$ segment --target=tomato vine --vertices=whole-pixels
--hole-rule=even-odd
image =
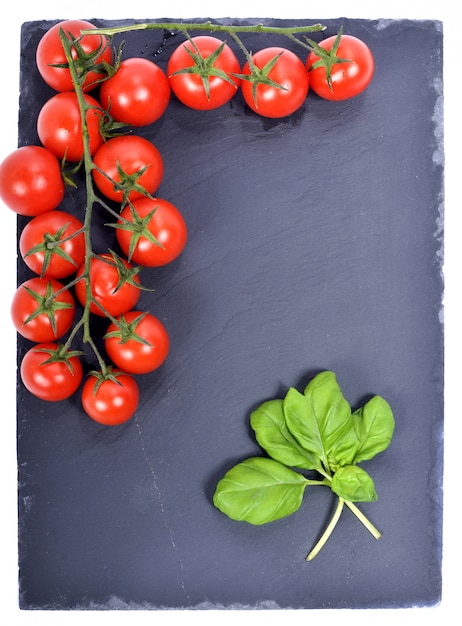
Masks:
[[[75,286],[81,281],[85,281],[85,294],[84,309],[81,319],[76,322],[64,346],[64,351],[60,346],[60,355],[70,349],[76,335],[82,328],[83,334],[83,342],[91,347],[97,359],[102,379],[116,379],[112,365],[108,365],[91,335],[90,323],[92,307],[96,304],[113,325],[120,325],[117,319],[97,303],[93,294],[90,277],[92,260],[96,257],[92,247],[91,229],[93,208],[97,203],[117,219],[117,223],[109,225],[133,233],[129,257],[131,258],[136,239],[141,233],[155,245],[162,249],[162,243],[156,240],[152,233],[147,233],[146,223],[133,214],[133,204],[129,199],[130,191],[135,190],[150,200],[154,200],[153,196],[138,183],[143,171],[134,172],[130,175],[120,172],[124,180],[124,186],[108,176],[97,166],[90,143],[91,139],[88,124],[88,114],[94,110],[94,103],[87,97],[88,85],[87,78],[89,74],[105,73],[98,80],[102,82],[112,76],[120,65],[122,45],[112,66],[105,61],[100,64],[99,59],[111,42],[114,35],[137,30],[155,29],[165,31],[183,33],[188,40],[192,41],[190,33],[196,31],[215,33],[224,33],[230,35],[238,45],[251,67],[248,78],[254,77],[254,86],[260,82],[271,82],[277,88],[284,88],[267,77],[270,69],[268,66],[264,77],[252,62],[252,57],[239,36],[240,33],[258,33],[270,35],[282,35],[311,50],[310,45],[298,38],[303,35],[324,30],[324,26],[320,24],[286,28],[265,26],[261,24],[249,25],[225,25],[213,23],[151,22],[107,28],[82,29],[79,37],[71,36],[64,28],[60,28],[59,35],[66,59],[66,65],[69,70],[80,112],[83,147],[82,163],[86,193],[86,208],[83,229],[86,253],[83,269],[75,279],[68,284],[68,288]],[[95,190],[95,174],[108,178],[108,182],[123,193],[121,205],[122,209],[128,205],[132,214],[132,219],[122,218]],[[87,55],[79,43],[86,36],[101,36],[101,44]],[[102,112],[102,118],[108,125],[110,137],[111,128],[110,110]],[[123,124],[116,124],[114,128],[119,129]],[[208,71],[213,74],[213,68],[208,66]],[[103,36],[108,37],[108,41],[104,43]],[[279,58],[274,57],[273,66]],[[201,52],[197,50],[199,61]],[[215,56],[219,56],[221,48]],[[235,77],[241,79],[241,74]]]

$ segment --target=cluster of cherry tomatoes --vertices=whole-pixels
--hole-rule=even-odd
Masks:
[[[338,100],[355,96],[368,86],[375,68],[370,51],[362,41],[350,36],[327,38],[303,61],[288,49],[269,47],[248,56],[243,67],[227,43],[209,35],[189,37],[171,53],[166,72],[147,58],[115,59],[109,39],[102,35],[81,35],[81,31],[96,28],[85,20],[65,20],[49,29],[39,42],[36,53],[37,69],[44,80],[57,93],[44,103],[37,118],[37,132],[41,145],[19,147],[0,164],[0,197],[6,205],[19,214],[31,218],[20,234],[19,248],[23,261],[35,275],[18,286],[10,309],[17,332],[35,344],[22,359],[20,371],[25,388],[41,399],[59,402],[77,392],[83,381],[82,353],[71,348],[76,327],[76,300],[92,315],[108,318],[104,344],[109,365],[99,356],[100,370],[89,372],[81,391],[83,410],[97,422],[115,426],[131,418],[138,406],[139,392],[135,375],[155,371],[166,359],[170,346],[168,333],[161,321],[149,312],[136,310],[141,289],[139,267],[160,267],[179,257],[187,242],[187,226],[181,213],[171,202],[154,196],[164,175],[163,158],[154,144],[138,134],[105,135],[103,129],[108,120],[132,129],[154,123],[166,112],[172,93],[186,106],[198,110],[211,110],[227,103],[240,89],[247,105],[259,115],[276,118],[290,115],[303,105],[310,88],[323,98]],[[83,164],[86,157],[80,106],[60,35],[63,30],[73,43],[72,53],[83,79],[82,84],[92,183],[106,201],[118,204],[120,210],[113,224],[121,253],[94,254],[91,248],[89,226],[61,208],[67,184],[63,164]]]

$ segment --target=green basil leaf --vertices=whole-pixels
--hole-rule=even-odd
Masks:
[[[351,409],[344,397],[333,372],[325,371],[314,377],[306,387],[304,393],[310,406],[310,411],[316,418],[329,467],[335,471],[338,467],[351,464],[355,456],[358,445],[358,441],[351,414]]]
[[[250,418],[250,424],[255,433],[256,439],[259,444],[272,458],[289,467],[296,467],[311,470],[315,470],[320,468],[320,464],[319,457],[308,450],[304,449],[293,436],[287,427],[284,413],[282,400],[277,399],[265,402],[252,412]]]
[[[300,507],[307,481],[303,476],[272,459],[261,457],[252,457],[236,465],[227,472],[217,485],[213,500],[214,505],[230,518],[239,521],[245,521],[254,525],[261,525],[282,518],[294,512]]]
[[[364,405],[364,406],[353,413],[353,419],[359,443],[358,449],[354,458],[355,463],[370,459],[380,452],[386,449],[389,445],[393,435],[395,423],[393,413],[389,404],[381,396],[375,396]]]
[[[322,462],[327,460],[317,420],[308,398],[293,388],[290,388],[285,397],[282,404],[285,422],[289,431],[300,445],[311,455],[318,459]]]
[[[339,468],[334,474],[331,485],[332,491],[345,500],[352,502],[371,502],[377,500],[377,495],[375,489],[374,482],[367,472],[360,467],[355,465],[350,465]]]

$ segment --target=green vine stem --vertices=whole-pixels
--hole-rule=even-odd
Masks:
[[[73,42],[66,36],[62,29],[60,35],[61,41],[67,60],[80,110],[83,147],[83,161],[85,176],[86,198],[86,206],[83,230],[86,250],[83,275],[79,280],[85,280],[86,292],[86,301],[81,319],[75,326],[66,343],[66,347],[69,347],[78,329],[83,328],[83,341],[90,345],[97,359],[101,371],[104,375],[107,370],[107,366],[91,336],[90,325],[90,306],[94,299],[91,291],[90,276],[90,264],[94,253],[92,249],[91,230],[92,213],[94,204],[100,201],[94,191],[92,176],[93,163],[90,150],[90,140],[86,117],[90,107],[85,100],[81,77],[78,73],[72,55]]]
[[[252,25],[227,25],[219,24],[208,21],[201,23],[154,22],[136,24],[105,28],[100,28],[89,30],[81,30],[82,35],[87,35],[91,34],[104,35],[111,37],[116,34],[132,31],[156,29],[174,32],[179,31],[186,35],[190,31],[197,31],[220,32],[229,34],[246,33],[255,33],[281,35],[292,38],[297,34],[301,35],[307,33],[324,31],[326,27],[318,23],[310,26],[288,27],[275,27],[265,26],[260,23]]]
[[[190,38],[190,31],[205,31],[211,33],[223,33],[231,36],[243,52],[247,61],[251,62],[251,53],[245,46],[238,35],[248,33],[279,35],[285,37],[309,51],[313,49],[308,39],[304,40],[299,38],[300,36],[315,32],[323,32],[326,28],[323,24],[317,23],[312,25],[284,27],[265,26],[261,23],[250,25],[224,25],[208,21],[200,23],[156,22],[142,23],[115,27],[99,28],[81,31],[82,35],[104,35],[112,38],[114,35],[132,31],[145,30],[161,30],[169,32],[180,32],[188,38]]]

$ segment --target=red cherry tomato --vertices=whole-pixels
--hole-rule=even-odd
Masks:
[[[92,258],[90,262],[90,283],[92,295],[96,302],[91,302],[90,307],[91,313],[104,317],[106,312],[115,317],[134,308],[140,296],[140,280],[134,267],[127,261],[117,257],[115,258],[109,254],[103,254]],[[83,278],[75,284],[75,291],[77,298],[82,305],[86,306],[87,296],[86,282]],[[75,278],[80,278],[85,271],[85,267],[81,265]],[[103,306],[102,310],[98,305]]]
[[[20,253],[26,265],[37,274],[46,277],[60,279],[74,274],[85,261],[85,240],[83,230],[83,223],[73,215],[63,211],[55,210],[40,214],[28,222],[21,233],[19,243]]]
[[[82,159],[84,150],[81,123],[81,117],[76,92],[62,92],[55,95],[45,102],[39,113],[37,120],[37,130],[40,141],[47,149],[60,159],[64,158],[69,162],[78,162]],[[90,154],[94,154],[104,141],[100,131],[100,125],[102,117],[102,111],[99,103],[91,95],[84,95],[86,102],[91,108],[87,112],[86,117],[88,129]]]
[[[89,35],[81,36],[81,31],[96,29],[95,25],[85,20],[63,20],[51,27],[43,36],[38,44],[36,52],[36,61],[39,72],[48,85],[59,92],[75,90],[69,68],[58,65],[68,64],[60,37],[60,29],[63,29],[69,39],[69,34],[75,39],[79,39],[79,45],[88,58],[97,55],[93,59],[93,66],[104,61],[110,64],[112,60],[112,51],[108,43],[108,38],[100,35]],[[85,90],[90,90],[96,86],[96,81],[105,75],[101,72],[89,71],[85,77],[83,85]],[[77,55],[75,46],[72,47],[72,58],[76,61]]]
[[[24,282],[18,287],[13,297],[11,305],[11,318],[18,333],[30,340],[36,342],[46,342],[53,341],[61,337],[70,329],[74,319],[75,311],[75,301],[68,289],[61,291],[64,287],[62,283],[54,279],[35,277]]]
[[[320,60],[320,56],[314,52],[310,52],[305,63],[309,73],[310,86],[317,95],[325,99],[335,101],[345,100],[356,96],[363,92],[371,82],[374,72],[374,60],[371,50],[363,41],[353,36],[341,34],[340,41],[338,47],[334,52],[335,56],[340,59],[347,59],[347,62],[339,62],[332,65],[330,77],[331,83],[330,86],[325,66],[313,67]],[[318,45],[327,51],[332,51],[339,35],[322,40]]]
[[[10,209],[19,214],[27,216],[35,216],[46,211],[50,211],[56,208],[64,198],[65,187],[61,173],[60,163],[54,154],[42,146],[25,146],[17,149],[7,156],[0,165],[0,198]]]
[[[266,77],[278,85],[268,84],[263,80],[256,81],[256,92],[254,88],[254,81],[243,79],[241,83],[241,90],[246,103],[255,113],[268,118],[281,118],[292,114],[302,106],[307,96],[309,89],[309,81],[305,66],[296,54],[286,49],[278,47],[271,47],[260,50],[252,55],[253,62],[260,71],[266,67],[269,71],[264,72]],[[250,63],[246,62],[242,74],[250,76],[251,72]],[[266,65],[277,58],[273,67]]]
[[[134,414],[137,408],[139,400],[139,388],[135,379],[129,374],[112,370],[112,378],[105,378],[92,373],[84,384],[82,391],[82,406],[89,417],[98,423],[109,426],[119,425],[129,420]]]
[[[158,120],[164,113],[169,103],[171,91],[170,84],[166,75],[158,65],[146,58],[128,58],[120,63],[119,69],[112,77],[102,83],[99,98],[102,105],[116,121],[125,123],[136,127],[148,125]]]
[[[56,343],[38,343],[26,353],[21,362],[20,372],[23,383],[30,393],[43,400],[55,402],[67,399],[76,392],[83,378],[83,372],[80,360],[75,354],[63,352]]]
[[[167,73],[172,90],[180,102],[193,109],[200,110],[209,110],[221,107],[235,96],[241,79],[233,75],[240,73],[240,64],[232,49],[225,43],[218,38],[206,35],[193,37],[192,41],[188,41],[179,45],[170,56],[167,68]]]
[[[143,190],[133,189],[133,182],[152,195],[160,185],[163,176],[164,166],[160,152],[151,142],[143,137],[134,135],[125,135],[111,138],[100,147],[94,156],[93,161],[97,168],[92,170],[94,181],[99,190],[108,198],[117,202],[122,202],[125,196],[132,200],[143,196]],[[117,182],[122,188],[115,188],[113,181]],[[121,168],[123,174],[119,173]]]
[[[170,346],[169,336],[165,327],[159,319],[151,314],[137,311],[130,311],[119,318],[116,325],[113,321],[109,326],[105,336],[105,346],[107,354],[114,364],[122,370],[132,374],[143,374],[153,371],[163,364],[168,354]]]
[[[184,218],[175,205],[163,199],[140,198],[134,201],[132,206],[127,205],[122,211],[119,223],[124,228],[116,228],[116,236],[120,246],[126,256],[134,263],[145,266],[158,267],[165,265],[177,258],[184,249],[187,239],[187,228]],[[124,220],[135,225],[133,230],[125,229]]]

